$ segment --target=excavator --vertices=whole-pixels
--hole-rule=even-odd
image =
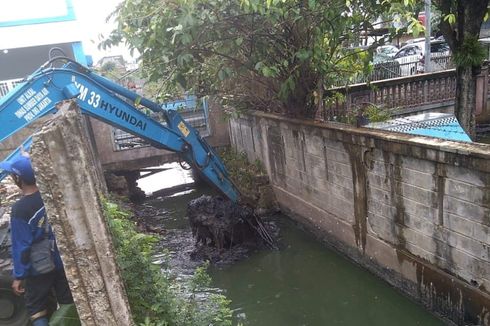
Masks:
[[[102,121],[143,139],[154,147],[179,153],[183,159],[232,202],[238,202],[241,194],[231,180],[221,160],[194,128],[189,125],[175,109],[166,109],[166,107],[145,98],[94,72],[88,68],[67,57],[59,56],[49,60],[0,100],[0,142],[37,120],[49,114],[56,114],[56,104],[63,100],[75,99],[83,114]],[[26,314],[22,312],[22,304],[19,298],[12,295],[10,288],[10,275],[1,274],[2,257],[0,257],[0,325],[26,325]],[[13,160],[31,145],[32,139],[28,138],[23,144],[8,156],[5,160]],[[149,110],[162,115],[166,123],[161,123],[144,112]],[[0,232],[0,254],[5,245],[6,234]],[[0,170],[0,181],[8,175]]]
[[[175,109],[167,109],[163,106],[139,95],[93,72],[88,68],[66,57],[55,57],[44,64],[9,93],[0,100],[0,120],[2,124],[0,131],[0,142],[39,118],[51,113],[56,113],[56,104],[66,99],[75,99],[82,113],[102,121],[143,139],[155,147],[179,153],[181,157],[233,202],[237,202],[239,198],[239,192],[230,179],[224,165],[208,144],[202,139],[197,131],[189,125]],[[165,125],[147,115],[142,108],[164,115]],[[5,159],[10,161],[21,154],[20,147]],[[58,68],[52,65],[60,61],[67,62]],[[24,148],[30,144],[29,139],[24,144]],[[0,174],[0,181],[4,178],[6,174]]]

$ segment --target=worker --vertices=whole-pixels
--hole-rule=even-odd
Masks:
[[[73,301],[62,263],[51,227],[48,223],[43,201],[37,187],[34,172],[29,158],[22,155],[14,160],[0,163],[0,169],[7,171],[17,186],[21,189],[22,197],[12,206],[10,223],[12,243],[12,252],[14,267],[13,273],[14,279],[12,286],[13,292],[18,295],[23,295],[33,326],[48,326],[48,309],[49,299],[54,290],[58,304],[72,304]]]

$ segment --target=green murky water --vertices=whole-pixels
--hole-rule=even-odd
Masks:
[[[247,259],[231,266],[219,269],[211,268],[209,272],[213,280],[213,286],[223,289],[228,298],[232,300],[232,307],[234,311],[234,325],[240,324],[254,326],[285,326],[362,325],[369,326],[400,325],[444,325],[441,321],[373,275],[327,248],[309,234],[299,229],[286,217],[280,216],[276,218],[281,230],[281,250],[257,252]],[[164,223],[167,228],[181,229],[188,227],[185,217],[185,207],[189,200],[210,190],[203,189],[150,201],[147,204],[160,208],[165,208],[169,213]]]
[[[443,325],[443,323],[376,277],[327,248],[309,235],[295,227],[293,223],[285,218],[280,221],[283,249],[277,251],[261,252],[254,255],[247,260],[221,270],[210,270],[216,287],[226,289],[226,294],[232,301],[237,319],[244,318],[243,324],[258,326],[275,325],[308,326],[327,325]]]

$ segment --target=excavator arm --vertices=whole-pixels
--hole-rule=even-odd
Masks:
[[[101,76],[94,73],[87,68],[67,58],[58,57],[49,61],[8,94],[0,100],[0,120],[2,124],[0,131],[0,142],[41,117],[56,112],[56,104],[61,101],[75,98],[83,113],[148,141],[152,146],[181,154],[184,160],[200,172],[210,182],[232,201],[237,202],[239,198],[239,192],[233,184],[222,162],[206,142],[202,139],[197,131],[184,121],[180,114],[174,110],[165,110],[160,105],[133,92]],[[163,115],[166,121],[165,125],[151,118],[136,106],[145,108]],[[61,68],[50,67],[54,62],[60,60],[66,62]],[[17,149],[5,160],[10,160],[20,154],[21,150]],[[29,146],[30,139],[24,143],[25,148]],[[6,175],[0,173],[0,180]]]

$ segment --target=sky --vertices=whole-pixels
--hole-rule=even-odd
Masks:
[[[100,34],[107,36],[116,25],[113,23],[106,23],[106,18],[116,7],[123,0],[72,0],[74,5],[78,23],[79,23],[83,30],[81,37],[85,53],[93,56],[94,62],[96,62],[102,57],[108,55],[115,55],[122,54],[125,58],[128,61],[132,60],[128,50],[124,47],[119,47],[105,52],[97,49],[97,46],[100,42],[99,38]]]

